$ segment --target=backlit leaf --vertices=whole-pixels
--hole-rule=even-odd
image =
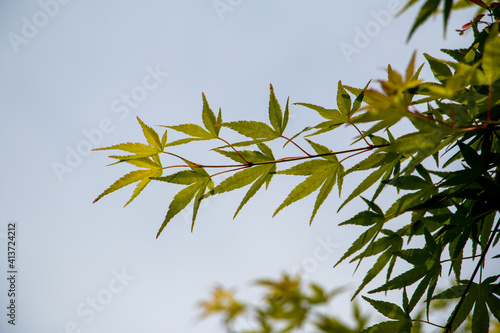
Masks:
[[[432,13],[437,10],[440,2],[440,0],[427,0],[421,8],[413,25],[408,36],[408,40],[409,40],[415,31],[423,22],[427,20]]]
[[[344,88],[341,81],[338,82],[337,99],[337,105],[341,113],[346,116],[350,113],[351,109],[351,98],[350,96]]]
[[[220,126],[217,126],[217,120],[214,113],[213,112],[210,108],[207,101],[205,94],[204,93],[202,94],[203,104],[202,119],[205,127],[215,138],[218,137],[219,132],[220,130]]]
[[[281,135],[275,131],[268,125],[264,123],[255,121],[238,121],[236,122],[232,122],[224,123],[223,126],[227,127],[243,135],[253,139],[260,139],[271,140],[279,137]]]
[[[149,144],[156,149],[161,151],[163,148],[162,144],[159,137],[158,133],[155,131],[150,127],[143,123],[141,119],[138,116],[137,119],[140,124],[144,134]]]
[[[363,299],[370,303],[377,311],[388,318],[396,320],[408,320],[409,318],[407,314],[398,306],[392,303],[383,301],[375,300],[363,296]]]
[[[269,112],[269,116],[270,122],[273,127],[275,132],[282,134],[284,129],[283,126],[283,116],[282,112],[281,107],[278,102],[275,95],[274,90],[272,85],[270,85],[270,89]]]
[[[180,124],[182,125],[168,126],[167,127],[196,138],[198,138],[208,140],[212,139],[217,137],[215,135],[207,131],[200,126],[195,124]]]
[[[347,117],[340,112],[339,110],[331,109],[327,109],[323,107],[312,104],[306,103],[296,103],[294,104],[304,106],[318,112],[322,117],[326,119],[331,120],[336,124],[342,124],[346,122],[347,122]]]
[[[493,25],[490,35],[487,40],[484,47],[484,52],[482,60],[482,68],[483,68],[486,81],[486,84],[491,85],[500,78],[500,38],[498,35],[498,22]]]
[[[128,142],[128,143],[117,144],[109,147],[92,149],[96,151],[105,150],[121,150],[132,153],[149,154],[156,154],[158,153],[158,149],[142,143],[132,143]]]
[[[156,176],[159,170],[151,170],[147,169],[145,170],[136,170],[129,173],[125,175],[120,178],[107,189],[98,196],[94,201],[94,203],[96,202],[106,195],[111,193],[123,187],[144,179],[151,177]],[[131,201],[132,200],[128,200],[127,204]],[[132,199],[136,197],[134,195]]]
[[[175,195],[171,202],[170,202],[166,216],[157,234],[156,238],[158,238],[161,233],[166,226],[171,220],[175,216],[185,208],[193,199],[197,193],[200,189],[200,186],[196,183],[183,189]]]

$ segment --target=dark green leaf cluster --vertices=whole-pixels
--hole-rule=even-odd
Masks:
[[[414,310],[419,303],[425,302],[428,321],[430,304],[437,299],[456,299],[456,304],[446,321],[434,324],[449,332],[455,331],[468,316],[472,313],[472,332],[487,332],[491,315],[500,321],[498,275],[487,277],[484,268],[499,257],[490,255],[500,239],[500,41],[498,29],[499,6],[478,0],[472,2],[489,13],[486,17],[472,20],[464,29],[471,29],[475,40],[468,48],[442,51],[453,60],[443,60],[424,54],[426,61],[436,80],[427,82],[419,77],[424,64],[417,66],[415,53],[403,74],[388,66],[386,79],[378,81],[380,88],[374,88],[370,82],[363,88],[355,88],[338,81],[337,108],[328,108],[308,103],[293,104],[311,110],[324,120],[290,137],[285,136],[290,107],[288,99],[283,110],[271,85],[268,113],[269,123],[248,120],[223,122],[220,108],[216,118],[203,94],[202,125],[187,124],[163,127],[188,135],[183,139],[168,143],[166,130],[162,137],[138,119],[148,144],[124,143],[101,149],[117,149],[131,154],[109,157],[140,168],[123,176],[97,197],[96,201],[108,194],[129,184],[139,182],[127,205],[153,180],[185,186],[172,198],[157,237],[174,217],[192,202],[193,206],[192,230],[202,199],[249,187],[234,215],[265,185],[266,190],[274,178],[283,175],[298,176],[301,180],[276,209],[273,216],[286,207],[314,193],[316,197],[309,224],[336,185],[340,196],[345,178],[362,173],[362,180],[339,206],[339,210],[359,196],[367,208],[341,224],[361,227],[363,231],[336,264],[348,259],[359,264],[365,259],[374,257],[375,262],[365,275],[353,298],[385,271],[385,282],[367,292],[373,294],[398,290],[402,292],[402,307],[386,302],[364,297],[375,309],[391,320],[367,328],[364,332],[409,332],[415,324]],[[228,164],[216,165],[194,162],[166,150],[170,147],[201,140],[218,140],[224,144],[213,151],[230,160]],[[336,134],[340,131],[351,131],[357,135],[354,143],[359,147],[336,151],[311,140],[312,136]],[[285,317],[291,320],[288,327],[300,327],[303,320],[303,309],[300,302],[288,304],[286,309],[276,309],[272,316]],[[299,156],[275,158],[275,153],[268,143],[275,140],[294,145],[300,152]],[[440,0],[426,0],[409,35],[439,7]],[[438,284],[446,272],[455,279],[456,285],[436,295]],[[246,138],[232,143],[222,137],[223,129],[231,130]],[[227,321],[245,309],[243,305],[227,300],[231,307]],[[181,160],[183,164],[162,166],[159,155]],[[399,194],[393,203],[388,204],[384,195],[388,188]],[[445,0],[444,19],[446,24],[453,3]],[[230,177],[216,184],[213,176],[230,172]],[[402,273],[396,264],[399,258],[411,267]],[[306,150],[295,141],[299,137],[305,139],[309,146]],[[405,127],[405,135],[395,136],[403,124],[411,124],[411,128]],[[165,176],[164,170],[176,167],[182,170]],[[292,167],[278,168],[291,162]],[[264,316],[262,326],[270,319]],[[220,297],[230,297],[222,291]]]

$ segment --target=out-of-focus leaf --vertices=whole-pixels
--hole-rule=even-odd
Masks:
[[[440,0],[427,0],[421,8],[413,25],[408,36],[408,41],[412,36],[413,34],[419,26],[429,18],[431,14],[437,10],[440,2]]]
[[[496,81],[500,79],[500,38],[498,34],[498,22],[494,24],[487,40],[484,46],[484,51],[482,61],[482,66],[486,80],[485,84],[492,85]]]
[[[436,79],[443,83],[444,82],[445,82],[447,78],[451,77],[453,74],[448,66],[443,62],[425,53],[424,55],[427,60]]]

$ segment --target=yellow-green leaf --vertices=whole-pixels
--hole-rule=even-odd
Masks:
[[[264,139],[268,140],[278,138],[281,134],[275,131],[268,125],[264,123],[255,121],[238,121],[236,122],[232,122],[224,123],[223,126],[227,127],[243,135],[253,139]]]
[[[180,124],[182,125],[169,126],[165,126],[167,127],[196,138],[207,140],[213,139],[218,137],[216,135],[211,133],[204,129],[200,126],[195,124]]]
[[[153,171],[150,176],[147,177],[148,178],[143,178],[137,185],[131,197],[127,202],[125,205],[126,206],[130,203],[138,196],[151,180],[151,178],[149,177],[156,177],[161,175],[162,174],[162,170],[161,169],[151,170]]]
[[[210,108],[207,101],[205,94],[204,93],[202,94],[203,104],[202,119],[205,127],[214,137],[218,137],[219,132],[220,130],[220,126],[216,126],[217,124],[217,120],[214,113],[213,112]]]
[[[262,186],[265,183],[269,184],[269,183],[273,176],[273,172],[277,169],[275,165],[269,165],[268,168],[267,173],[263,172],[261,176],[255,181],[245,195],[238,207],[233,217],[234,218],[235,218],[244,205],[251,199]]]
[[[92,149],[96,151],[105,150],[121,150],[132,153],[145,154],[154,154],[158,153],[158,149],[156,149],[148,145],[141,143],[133,143],[129,142],[127,143],[123,143],[114,145],[109,147],[100,148]]]
[[[151,170],[136,170],[129,173],[125,175],[120,178],[94,200],[94,203],[101,199],[102,197],[115,191],[123,187],[141,180],[147,178],[155,176],[158,172],[158,170]]]
[[[283,132],[283,116],[282,112],[281,107],[278,102],[274,92],[273,86],[271,84],[270,86],[270,90],[269,111],[269,116],[270,122],[276,132],[282,134]]]
[[[156,149],[161,151],[163,148],[163,146],[158,134],[158,133],[144,123],[142,121],[138,116],[137,119],[140,124],[144,134],[149,144]]]
[[[492,85],[496,81],[500,79],[500,38],[498,34],[498,22],[494,24],[484,46],[484,51],[482,61],[482,66],[486,80],[485,84]]]
[[[341,81],[338,82],[337,99],[337,105],[341,113],[346,116],[350,113],[351,109],[351,98],[350,96],[344,88]]]
[[[171,220],[175,216],[185,208],[191,201],[195,197],[196,193],[200,190],[200,184],[195,183],[183,189],[176,194],[170,203],[168,209],[166,216],[157,234],[156,238],[158,238],[161,233],[166,226]]]

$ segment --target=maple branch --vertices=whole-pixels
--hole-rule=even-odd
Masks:
[[[347,153],[358,152],[355,154],[348,157],[351,157],[357,154],[379,148],[381,148],[391,145],[389,144],[383,144],[381,145],[372,145],[368,147],[357,148],[327,153],[313,155],[293,157],[287,157],[275,160],[270,161],[256,162],[248,162],[244,164],[238,164],[216,165],[207,165],[195,163],[181,157],[173,153],[165,152],[164,153],[177,157],[183,160],[193,164],[194,165],[178,165],[163,167],[165,169],[174,167],[207,168],[246,168],[254,166],[263,165],[274,164],[286,162],[296,161],[305,159],[309,159],[321,157]],[[228,171],[234,171],[233,169]]]
[[[184,158],[179,155],[172,153],[163,151],[162,153],[164,153],[178,158],[188,163],[192,163],[193,165],[197,165],[197,163],[192,162]]]
[[[446,259],[439,262],[442,263],[450,261],[456,261],[460,260],[461,261],[465,259],[474,259],[478,257],[480,257],[480,255],[474,255],[476,256],[462,257],[460,258]]]
[[[212,177],[229,172],[237,171],[240,170],[245,169],[251,167],[251,165],[244,165],[246,166],[239,167],[234,169],[226,170],[210,175],[210,177]]]

